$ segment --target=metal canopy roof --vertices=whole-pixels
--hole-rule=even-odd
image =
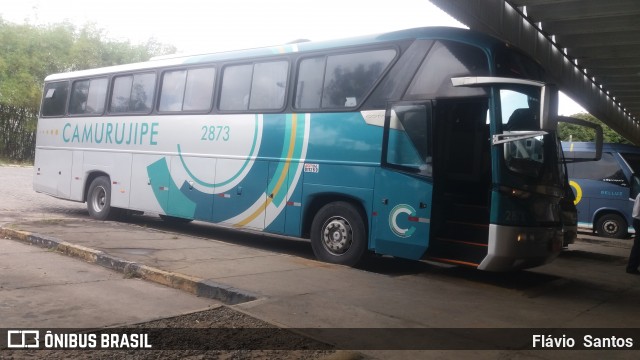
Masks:
[[[563,91],[590,112],[629,140],[640,145],[640,43],[640,1],[636,0],[430,0],[436,5],[471,28],[485,32],[510,42],[523,49],[542,63]]]

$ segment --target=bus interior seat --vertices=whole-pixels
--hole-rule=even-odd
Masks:
[[[537,116],[535,112],[530,108],[519,108],[514,111],[509,118],[508,122],[504,127],[506,131],[519,131],[532,130],[536,129],[537,125]]]

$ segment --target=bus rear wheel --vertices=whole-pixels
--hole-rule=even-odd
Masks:
[[[311,244],[316,258],[322,261],[350,266],[354,266],[360,263],[367,249],[367,243],[366,228],[361,211],[350,203],[340,201],[327,204],[320,209],[314,218],[311,227]]]
[[[92,181],[89,187],[89,190],[87,194],[87,201],[86,201],[89,214],[94,219],[103,221],[114,219],[118,216],[118,209],[112,208],[110,203],[111,199],[111,185],[108,177],[104,176],[99,176]]]
[[[628,225],[623,217],[617,214],[605,214],[598,219],[596,223],[596,231],[599,236],[613,238],[623,238],[627,236],[627,229]]]

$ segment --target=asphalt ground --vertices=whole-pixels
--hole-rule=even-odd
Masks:
[[[240,232],[196,222],[182,226],[165,225],[152,216],[137,217],[130,222],[99,222],[88,219],[82,205],[45,197],[44,206],[35,201],[16,205],[31,209],[25,212],[8,205],[0,205],[0,219],[5,237],[40,246],[92,263],[120,271],[129,277],[146,279],[204,298],[214,298],[241,312],[279,327],[295,329],[471,329],[581,329],[588,332],[603,329],[640,328],[640,278],[623,273],[631,241],[599,239],[582,232],[579,240],[552,263],[535,269],[507,274],[485,273],[469,269],[382,257],[366,268],[356,269],[314,261],[308,242],[253,233]],[[385,343],[384,339],[371,339],[361,352],[379,358],[405,358],[409,355],[443,358],[622,358],[637,358],[637,352],[620,350],[612,351],[578,350],[550,351],[526,350],[522,347],[513,350],[453,351],[446,348],[416,353],[378,351],[374,343]],[[316,332],[312,335],[339,347],[350,341],[348,333],[338,331]],[[13,189],[11,196],[0,192],[0,199],[20,198]],[[483,342],[481,334],[471,335],[470,343]],[[388,338],[394,339],[393,332],[387,332]],[[219,289],[225,296],[215,295]],[[29,195],[39,199],[43,195]],[[0,180],[5,176],[3,167]]]

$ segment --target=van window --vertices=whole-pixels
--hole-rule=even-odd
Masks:
[[[568,163],[568,165],[570,178],[595,180],[608,182],[627,186],[627,180],[622,169],[614,157],[611,153],[603,153],[601,160],[594,162],[593,161]]]

